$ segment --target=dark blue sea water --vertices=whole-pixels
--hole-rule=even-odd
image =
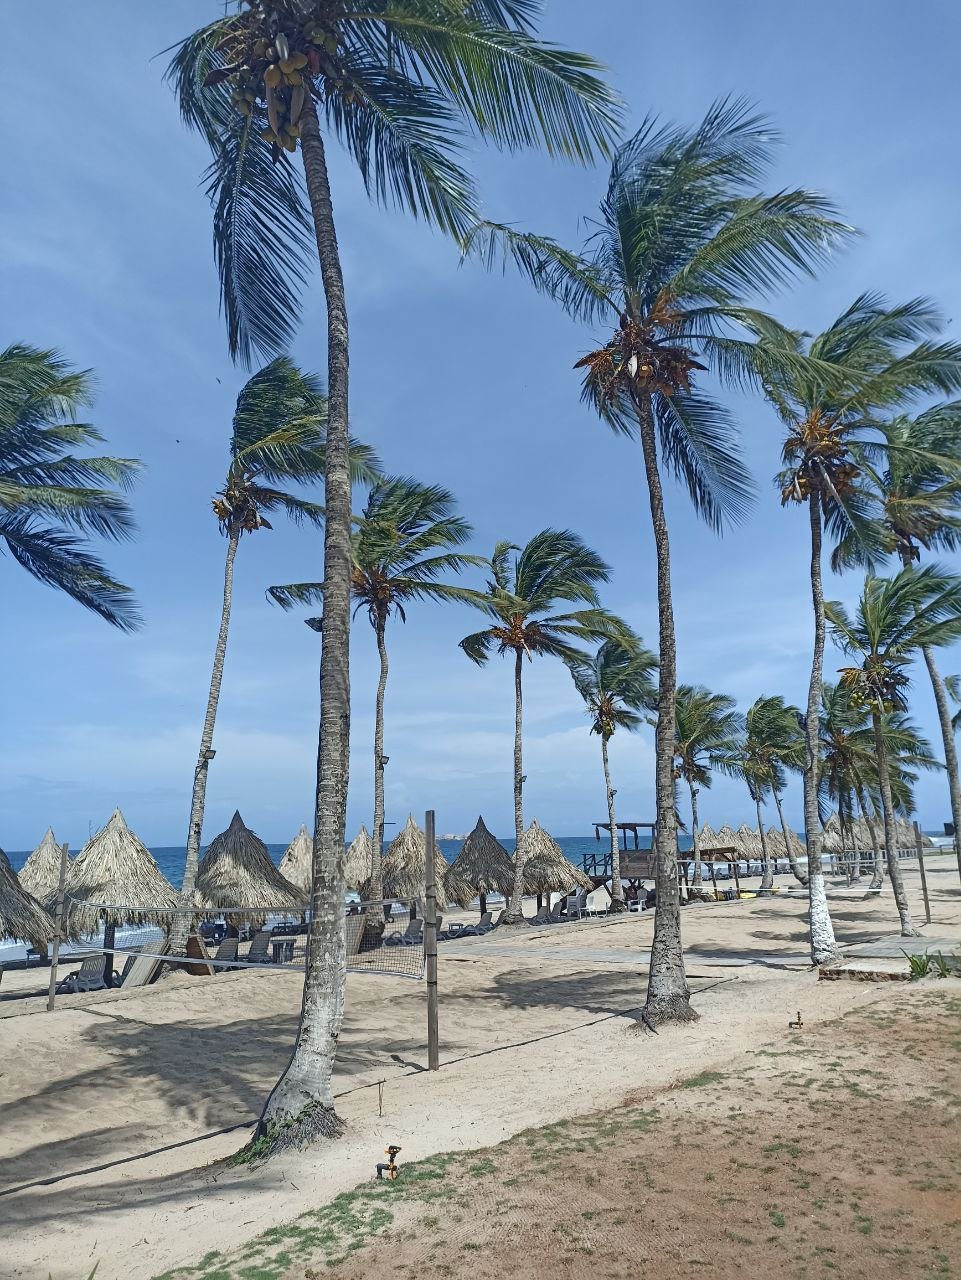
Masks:
[[[598,843],[592,834],[588,836],[567,836],[555,837],[568,859],[580,867],[584,854],[603,853],[608,847],[609,837],[602,831],[602,840]],[[183,847],[155,847],[150,850],[162,872],[171,884],[179,886],[182,876],[185,854]],[[441,840],[437,843],[448,862],[452,862],[462,847],[462,841]],[[29,855],[29,850],[8,853],[14,869],[19,871]],[[283,844],[268,844],[267,847],[275,863],[279,864],[287,845]],[[501,842],[509,853],[513,853],[515,842],[512,838],[502,838]],[[681,849],[690,848],[689,838],[682,834],[679,838]],[[642,848],[650,847],[650,838],[641,836],[640,843]],[[629,837],[629,846],[633,849],[633,839]]]

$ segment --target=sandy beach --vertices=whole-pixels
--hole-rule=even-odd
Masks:
[[[781,1042],[798,1009],[809,1027],[891,1000],[902,983],[820,981],[808,964],[804,896],[687,907],[683,917],[689,974],[699,1022],[651,1036],[636,1020],[644,994],[653,913],[507,932],[445,944],[440,952],[442,1070],[426,1073],[424,985],[405,979],[352,974],[334,1088],[348,1132],[338,1143],[273,1162],[266,1171],[222,1163],[241,1146],[293,1043],[302,977],[294,972],[231,973],[212,980],[178,976],[141,992],[66,997],[47,1015],[40,995],[12,998],[14,991],[40,990],[44,972],[8,973],[0,1002],[0,1105],[5,1143],[0,1165],[5,1277],[75,1280],[99,1262],[98,1280],[146,1280],[216,1249],[224,1252],[366,1180],[388,1141],[401,1145],[405,1161],[490,1146],[528,1128],[651,1097],[702,1071],[721,1071],[744,1051]],[[835,885],[829,891],[836,930],[852,966],[906,970],[900,951],[961,942],[961,898],[953,858],[933,857],[927,862],[933,921],[917,944],[896,937],[897,916],[888,886],[880,896]],[[904,867],[916,921],[924,920],[917,869]]]

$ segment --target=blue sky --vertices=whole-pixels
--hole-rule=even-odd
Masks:
[[[148,844],[181,843],[217,619],[224,547],[208,505],[223,473],[232,404],[245,375],[227,357],[210,244],[210,213],[199,184],[206,151],[183,130],[156,56],[218,7],[176,0],[157,5],[37,3],[33,20],[58,34],[44,49],[44,75],[8,40],[0,56],[8,101],[20,103],[6,130],[7,177],[0,213],[3,340],[55,346],[98,376],[94,420],[117,452],[142,458],[147,469],[134,497],[141,534],[133,544],[107,550],[111,567],[136,588],[148,623],[138,636],[123,636],[3,560],[3,732],[0,736],[0,846],[31,848],[48,822],[76,848],[118,803]],[[580,404],[573,364],[591,339],[518,281],[459,267],[451,244],[402,216],[372,208],[351,168],[333,151],[332,175],[352,321],[352,417],[355,434],[377,446],[388,468],[452,488],[483,552],[502,536],[520,543],[547,525],[575,528],[614,568],[605,601],[652,641],[656,633],[654,565],[638,447],[609,435]],[[948,317],[959,316],[958,83],[954,68],[961,14],[945,2],[917,11],[899,4],[774,6],[763,0],[667,7],[630,0],[549,0],[543,35],[600,57],[630,104],[634,126],[649,111],[693,123],[717,94],[746,94],[771,114],[785,137],[771,186],[804,185],[830,193],[866,235],[827,272],[769,304],[782,319],[813,329],[823,327],[862,289],[936,297]],[[771,480],[778,464],[778,424],[760,400],[736,402],[759,499],[749,524],[719,540],[693,519],[681,494],[670,493],[680,678],[732,693],[745,707],[762,692],[804,701],[810,641],[804,514],[781,510]],[[286,841],[311,814],[317,719],[317,636],[264,601],[267,584],[318,576],[320,538],[280,526],[246,540],[238,560],[235,614],[209,790],[206,835],[219,831],[236,805],[267,840]],[[477,671],[455,646],[477,623],[470,611],[422,606],[393,628],[387,713],[388,819],[436,807],[440,830],[468,830],[479,811],[498,833],[511,831],[512,687],[505,660]],[[586,834],[605,809],[599,755],[565,671],[542,660],[527,669],[526,811],[559,834]],[[474,158],[488,213],[574,242],[603,192],[605,173],[479,150]],[[354,630],[350,831],[369,819],[375,648],[363,619]],[[621,817],[645,820],[653,813],[650,735],[614,740],[612,756]],[[325,369],[322,295],[315,283],[293,355],[305,368]],[[751,804],[737,784],[721,779],[701,801],[704,820],[751,821]],[[949,814],[944,786],[934,777],[919,786],[920,818],[930,828]],[[919,671],[914,693],[917,720],[937,740],[933,700]],[[851,600],[859,584],[853,576],[828,581],[830,594]],[[793,785],[786,809],[800,821],[800,785]]]

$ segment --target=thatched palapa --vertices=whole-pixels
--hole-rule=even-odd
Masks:
[[[487,894],[496,893],[508,899],[515,883],[515,867],[503,845],[490,832],[480,816],[454,862],[448,867],[445,876],[445,887],[448,898],[466,909],[476,897],[486,898]]]
[[[385,898],[408,899],[425,899],[425,860],[426,836],[410,815],[406,825],[390,845],[383,861],[383,889]],[[437,907],[441,910],[446,909],[447,901],[444,885],[447,864],[435,842],[433,851],[435,874]],[[364,897],[369,895],[362,889]]]
[[[526,893],[571,892],[576,889],[594,890],[593,883],[586,874],[570,862],[554,839],[534,819],[521,839],[515,858],[522,876]]]
[[[757,830],[742,823],[736,834],[737,846],[746,857],[759,859],[763,857],[763,848]]]
[[[44,910],[39,901],[24,889],[5,854],[0,849],[0,938],[28,942],[36,949],[45,952],[54,928],[52,919]]]
[[[705,824],[699,827],[698,834],[698,841],[699,849],[702,855],[708,853],[714,849],[726,847],[723,843],[718,835],[709,824]],[[689,855],[693,857],[693,847]]]
[[[347,888],[358,890],[370,881],[373,863],[373,841],[365,825],[362,825],[357,835],[348,847],[344,864],[344,875]]]
[[[163,875],[149,851],[127,825],[121,811],[117,808],[103,829],[95,834],[80,851],[68,869],[65,887],[67,932],[73,937],[96,933],[102,921],[107,929],[120,924],[150,923],[169,928],[172,917],[167,909],[176,906],[178,895]],[[52,909],[56,893],[44,904]]]
[[[48,827],[40,843],[30,855],[20,872],[18,877],[22,887],[41,903],[55,896],[58,892],[62,856],[61,847],[57,842],[52,829]]]
[[[728,824],[724,824],[717,832],[717,847],[736,850],[742,857],[744,854],[738,834]]]
[[[274,864],[263,841],[245,825],[238,810],[227,829],[212,840],[198,868],[197,885],[198,904],[207,908],[241,907],[268,910],[302,912],[306,904],[306,892],[290,882]]]
[[[292,884],[306,895],[311,891],[312,874],[313,842],[306,826],[302,824],[301,828],[285,852],[280,863],[280,873]]]

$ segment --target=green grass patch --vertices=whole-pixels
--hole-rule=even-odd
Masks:
[[[723,1073],[714,1071],[706,1071],[694,1076],[683,1080],[679,1083],[681,1088],[696,1088],[717,1083],[725,1078]]]

